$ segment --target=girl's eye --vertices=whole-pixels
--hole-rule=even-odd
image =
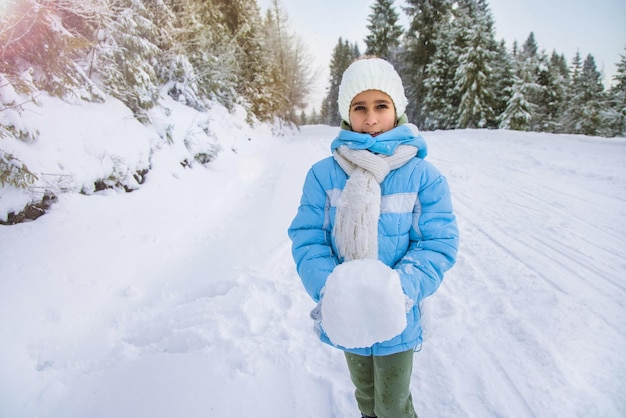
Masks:
[[[353,110],[356,111],[360,111],[365,109],[365,107],[363,106],[355,106]]]
[[[377,106],[379,107],[377,108],[382,109],[386,109],[388,108],[387,104],[381,104]]]

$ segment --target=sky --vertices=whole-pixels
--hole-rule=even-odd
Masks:
[[[597,1],[573,0],[490,0],[490,5],[496,28],[496,40],[504,39],[510,48],[515,40],[523,44],[532,30],[539,45],[549,53],[553,50],[564,54],[569,62],[579,50],[583,58],[590,53],[595,57],[597,68],[605,73],[605,85],[608,86],[615,71],[615,65],[626,52],[626,0],[601,0]],[[367,20],[374,0],[321,0],[314,2],[303,2],[299,0],[281,0],[292,26],[292,30],[302,38],[313,56],[319,75],[311,100],[318,107],[328,80],[328,65],[332,51],[340,37],[360,44],[362,53],[365,49],[364,39],[367,33]],[[395,1],[395,7],[403,20],[401,8],[405,1]],[[263,10],[271,4],[271,0],[257,0]]]
[[[230,112],[218,103],[202,113],[164,96],[159,107],[150,111],[154,124],[141,124],[123,104],[109,97],[104,103],[71,103],[42,93],[37,104],[25,103],[21,126],[41,135],[32,143],[4,137],[1,147],[41,176],[32,191],[53,187],[60,178],[58,201],[38,220],[0,228],[0,417],[81,418],[185,417],[340,418],[359,416],[344,355],[317,340],[309,313],[315,306],[297,275],[287,230],[297,210],[306,173],[313,162],[331,155],[329,146],[339,127],[316,125],[293,129],[247,124],[245,111]],[[605,138],[498,130],[455,130],[423,133],[429,146],[427,159],[447,177],[461,236],[457,261],[427,305],[430,317],[426,340],[414,358],[411,388],[420,418],[514,417],[519,418],[591,417],[622,418],[626,415],[626,283],[626,138]],[[372,315],[397,318],[384,313],[398,304],[381,305],[382,290],[373,300],[344,268],[335,280],[346,281],[345,304],[335,291],[327,308]],[[89,191],[95,180],[147,168],[151,169],[132,193],[117,190]],[[202,148],[217,143],[223,151],[210,164],[180,164]],[[336,325],[334,339],[362,345],[363,335]],[[17,197],[0,186],[0,212]],[[374,326],[366,336],[371,341],[382,338]],[[321,325],[329,324],[325,309]]]

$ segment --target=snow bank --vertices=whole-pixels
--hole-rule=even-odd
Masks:
[[[137,121],[127,107],[117,100],[109,98],[106,103],[89,103],[71,104],[42,92],[39,98],[40,106],[30,103],[24,105],[25,109],[22,119],[28,123],[29,130],[39,132],[38,137],[31,143],[7,138],[3,144],[3,149],[11,153],[22,161],[39,178],[33,188],[41,190],[48,189],[58,193],[67,191],[89,193],[94,192],[94,182],[111,178],[118,179],[131,188],[136,188],[136,182],[133,177],[134,173],[149,169],[149,159],[151,151],[150,141],[156,137],[156,133]]]
[[[247,116],[242,107],[237,106],[231,111],[214,102],[207,112],[197,111],[164,95],[157,106],[149,112],[150,123],[145,125],[139,122],[119,100],[106,96],[105,103],[92,103],[78,100],[70,103],[41,91],[36,100],[24,103],[20,112],[12,110],[0,113],[0,122],[26,133],[30,139],[3,138],[2,149],[24,164],[38,179],[26,189],[19,189],[7,184],[0,188],[0,220],[6,221],[9,213],[18,213],[29,203],[39,201],[45,193],[56,195],[77,192],[90,195],[104,187],[123,189],[129,191],[138,189],[148,173],[156,171],[176,176],[181,167],[209,163],[222,153],[236,153],[241,144],[271,133],[272,127],[266,124],[251,125],[245,121]],[[10,91],[5,88],[0,90],[6,96]]]

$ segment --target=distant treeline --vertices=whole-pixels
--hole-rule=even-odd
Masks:
[[[532,32],[521,46],[515,43],[510,51],[503,41],[495,41],[494,22],[486,0],[407,0],[403,9],[410,26],[405,29],[398,24],[399,17],[392,0],[376,0],[369,15],[365,54],[389,59],[401,71],[409,100],[408,113],[409,119],[425,129],[488,128],[503,128],[516,130],[608,136],[626,136],[626,56],[621,54],[612,86],[606,90],[592,54],[583,58],[578,52],[569,64],[564,55],[555,51],[549,54],[541,50]],[[350,62],[361,55],[357,44],[340,38],[333,52],[330,68],[330,86],[319,112],[309,116],[310,121],[329,124],[339,124],[336,101],[341,75]]]

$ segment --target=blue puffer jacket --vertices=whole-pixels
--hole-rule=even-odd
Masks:
[[[386,147],[392,150],[400,143],[415,145],[419,150],[418,155],[403,166],[390,172],[381,185],[382,198],[379,225],[379,260],[396,270],[399,274],[404,292],[415,304],[407,314],[407,326],[403,332],[392,339],[367,348],[350,349],[340,348],[353,353],[363,355],[388,355],[412,349],[422,343],[422,331],[418,303],[436,291],[442,281],[444,273],[454,265],[459,241],[459,234],[452,208],[449,188],[446,180],[435,167],[423,159],[427,153],[426,143],[420,135],[413,131],[407,138],[407,125],[402,125],[383,134]],[[338,257],[332,233],[336,211],[336,203],[347,181],[347,176],[333,158],[329,157],[313,165],[306,176],[300,206],[288,232],[293,243],[292,253],[305,288],[314,301],[319,302],[328,276],[342,260]],[[332,149],[342,144],[359,149],[373,149],[377,141],[367,134],[359,134],[349,131],[341,131],[339,137],[333,142]],[[317,326],[321,341],[333,345],[322,329]],[[362,301],[375,309],[376,301]],[[395,145],[391,139],[394,134],[398,140]]]

